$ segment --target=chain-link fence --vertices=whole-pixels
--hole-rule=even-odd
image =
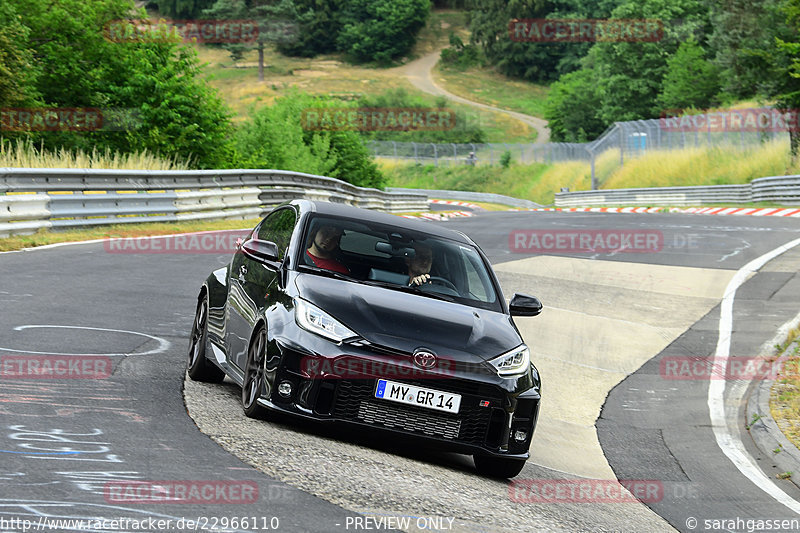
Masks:
[[[590,162],[592,174],[592,188],[596,188],[595,161],[599,155],[612,150],[618,151],[621,166],[629,158],[640,156],[652,150],[673,150],[697,147],[716,147],[741,150],[778,138],[788,138],[788,124],[775,119],[779,112],[769,108],[735,110],[676,118],[666,118],[615,123],[593,142],[584,143],[508,144],[503,143],[483,144],[446,144],[380,141],[369,141],[368,148],[375,157],[413,161],[418,164],[429,164],[437,166],[499,164],[504,157],[520,163],[544,162],[585,161]]]
[[[385,141],[370,141],[366,144],[374,157],[414,161],[419,164],[429,164],[437,166],[499,164],[507,151],[513,161],[525,163],[540,161],[552,162],[576,160],[590,160],[590,155],[583,144],[572,143],[522,144],[500,143],[474,143],[464,144],[448,143],[444,144]]]

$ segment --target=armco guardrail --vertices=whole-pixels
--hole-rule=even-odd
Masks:
[[[769,202],[785,205],[800,205],[800,176],[779,176],[754,179],[750,184],[732,185],[617,189],[555,193],[555,203],[556,207],[607,206],[623,205],[632,206],[682,206],[712,204]]]
[[[42,228],[51,227],[47,219],[49,215],[47,204],[49,200],[48,196],[44,194],[18,195],[11,195],[0,195],[0,236],[6,236],[10,234],[22,234],[33,233]]]
[[[765,201],[778,203],[782,203],[788,205],[800,205],[800,176],[783,176],[781,177],[771,177],[754,179],[750,184],[752,188],[752,201],[756,202]]]
[[[322,200],[393,212],[428,210],[427,195],[418,193],[383,191],[355,186],[337,179],[289,171],[267,170],[173,171],[100,170],[90,169],[40,169],[2,168],[0,172],[0,236],[35,232],[39,228],[53,227],[58,228],[141,222],[152,222],[194,219],[257,218],[281,202],[296,198]]]

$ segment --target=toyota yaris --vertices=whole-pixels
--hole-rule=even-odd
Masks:
[[[277,207],[242,240],[228,265],[211,273],[200,289],[188,356],[188,376],[197,381],[221,382],[226,375],[242,387],[242,406],[247,416],[260,417],[274,411],[336,424],[352,424],[393,435],[424,439],[426,443],[452,451],[473,455],[477,471],[489,476],[512,477],[520,472],[527,457],[539,410],[541,378],[511,316],[537,316],[543,307],[536,297],[516,294],[507,305],[487,258],[469,237],[438,224],[330,203],[296,200]]]

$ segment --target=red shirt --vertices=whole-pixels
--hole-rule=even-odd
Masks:
[[[317,257],[311,254],[309,250],[306,250],[307,255],[311,258],[313,262],[317,267],[338,272],[344,274],[348,274],[350,273],[346,266],[337,260],[335,259],[326,259]]]

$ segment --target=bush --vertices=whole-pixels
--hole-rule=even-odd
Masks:
[[[667,110],[690,108],[706,108],[719,103],[714,100],[715,96],[720,89],[719,77],[717,68],[704,57],[704,52],[696,41],[691,40],[681,44],[677,51],[667,62],[667,71],[662,86],[662,90],[659,96],[659,103]]]
[[[455,111],[455,127],[448,130],[379,131],[362,132],[362,136],[367,139],[378,140],[389,140],[403,142],[455,143],[481,143],[486,142],[486,134],[477,121],[471,120],[471,115],[465,111]],[[429,102],[420,97],[410,95],[407,91],[401,88],[374,95],[366,95],[361,97],[358,102],[358,107],[379,108],[432,108]],[[440,109],[447,109],[449,101],[443,97],[437,97],[433,107]]]
[[[224,165],[229,155],[226,141],[230,125],[228,111],[214,90],[198,78],[200,66],[195,51],[180,44],[177,39],[118,43],[104,38],[104,27],[111,22],[130,16],[132,4],[126,0],[61,0],[54,2],[39,0],[3,0],[1,20],[8,9],[17,12],[7,28],[0,22],[0,77],[10,77],[16,85],[0,80],[0,104],[7,105],[17,100],[28,106],[40,102],[48,107],[101,108],[106,119],[110,109],[126,110],[129,116],[139,117],[135,128],[126,122],[114,131],[36,131],[2,136],[7,137],[24,136],[48,150],[64,149],[68,151],[99,149],[127,153],[147,150],[161,156],[190,160],[199,167],[210,168]]]
[[[585,142],[595,139],[605,130],[606,125],[598,116],[598,110],[602,101],[595,88],[596,76],[593,70],[586,69],[563,75],[560,80],[552,85],[546,101],[545,117],[549,122],[552,142]]]
[[[340,25],[340,0],[294,0],[295,22],[299,28],[293,39],[278,41],[277,46],[278,51],[285,55],[299,57],[313,57],[317,55],[336,51],[336,42]]]
[[[382,64],[386,64],[410,51],[420,30],[424,27],[430,11],[430,0],[352,0],[347,2],[341,16],[342,25],[337,40],[338,48],[352,60],[358,62],[375,61]]]
[[[506,169],[509,168],[510,164],[512,160],[512,155],[510,151],[505,151],[501,156],[499,161],[501,166]]]
[[[472,44],[464,45],[463,41],[455,34],[451,32],[450,37],[450,47],[443,49],[441,53],[441,61],[443,65],[458,70],[462,71],[472,67],[483,65],[483,59],[480,50],[477,46]]]
[[[254,113],[251,119],[237,128],[234,137],[235,154],[232,166],[236,168],[265,168],[296,171],[338,178],[358,186],[381,188],[384,184],[384,177],[378,170],[358,133],[351,131],[315,131],[303,128],[303,111],[314,108],[343,107],[341,101],[314,98],[310,95],[294,91],[278,100],[271,106],[265,107]]]

